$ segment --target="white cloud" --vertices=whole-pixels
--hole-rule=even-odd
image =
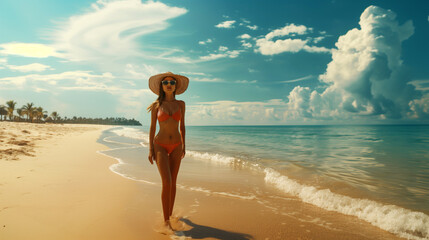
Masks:
[[[326,36],[321,36],[317,37],[313,39],[312,39],[315,44],[316,42],[316,44],[323,40],[325,37]]]
[[[240,41],[243,47],[247,48],[251,48],[253,45],[251,43],[244,41],[246,40],[241,40],[243,41]]]
[[[296,39],[287,39],[281,40],[279,39],[274,42],[275,41],[268,40],[265,38],[261,38],[256,41],[256,45],[259,47],[257,51],[264,55],[273,55],[278,54],[284,52],[297,52],[303,49],[307,42],[306,40]]]
[[[328,65],[325,73],[318,78],[329,86],[322,93],[298,86],[289,94],[289,118],[346,119],[361,118],[359,117],[378,119],[397,119],[409,116],[429,117],[427,109],[427,99],[418,97],[421,95],[410,85],[401,60],[401,43],[413,34],[414,30],[411,20],[400,26],[396,19],[396,14],[391,11],[374,6],[370,6],[362,14],[359,22],[361,29],[352,29],[338,39],[336,46],[332,53],[332,60]]]
[[[274,30],[265,35],[265,37],[256,40],[256,47],[255,52],[259,52],[264,55],[274,55],[279,54],[285,52],[290,52],[294,53],[303,50],[308,52],[321,53],[330,53],[331,50],[324,47],[310,46],[308,44],[311,38],[303,39],[297,38],[293,38],[279,39],[273,40],[277,37],[292,36],[308,34],[314,30],[303,25],[289,24],[282,28]]]
[[[201,56],[200,59],[203,61],[209,61],[218,59],[227,57],[228,55],[226,53],[222,53],[214,54],[216,53],[212,53],[210,54],[205,56]]]
[[[233,51],[228,51],[227,53],[229,58],[235,58],[239,56],[239,54],[243,51],[237,50],[231,50]]]
[[[200,61],[209,61],[224,58],[235,58],[239,56],[239,54],[243,51],[239,50],[233,50],[229,51],[222,51],[222,53],[212,53],[208,55],[200,57]]]
[[[172,7],[160,2],[149,1],[143,3],[139,0],[120,0],[118,1],[100,1],[92,5],[92,9],[82,14],[71,17],[64,23],[52,35],[56,49],[64,53],[67,58],[71,60],[99,60],[128,58],[132,56],[139,56],[142,51],[135,40],[139,37],[168,28],[168,20],[185,14],[188,11],[184,8]]]
[[[246,27],[252,30],[257,30],[258,28],[258,26],[256,25],[247,25]]]
[[[216,25],[215,26],[215,27],[220,28],[231,28],[235,27],[232,25],[237,21],[233,20],[227,20],[229,21],[225,21],[220,23]]]
[[[238,37],[238,38],[245,39],[249,39],[252,37],[248,34],[243,34],[239,36]]]
[[[199,41],[200,46],[201,45],[204,45],[208,43],[210,43],[214,40],[210,39],[205,40],[207,41]]]
[[[287,96],[286,100],[274,99],[264,102],[243,102],[227,101],[203,102],[190,106],[189,121],[193,124],[203,123],[208,124],[253,124],[316,123],[320,121],[345,122],[350,123],[375,122],[387,119],[401,119],[405,118],[423,120],[429,119],[429,93],[424,91],[428,91],[429,80],[418,80],[410,81],[405,71],[401,58],[401,44],[413,34],[414,28],[410,21],[399,25],[395,14],[391,11],[370,5],[362,14],[360,21],[360,29],[352,29],[339,38],[332,55],[332,60],[328,65],[325,73],[319,76],[322,89],[315,90],[308,87],[296,86]],[[304,77],[285,81],[283,82],[296,82],[310,79],[314,76],[309,75]],[[235,81],[234,83],[248,83],[244,81]],[[303,48],[308,45],[303,44]]]
[[[286,25],[285,27],[278,29],[275,30],[267,34],[265,37],[268,40],[272,39],[275,37],[287,36],[290,35],[295,34],[302,35],[312,31],[312,28],[307,28],[306,26],[302,25],[296,25],[292,23],[293,24]]]
[[[15,55],[19,56],[37,58],[58,57],[62,57],[62,55],[56,51],[57,50],[53,47],[48,45],[36,43],[21,43],[14,42],[10,43],[0,44],[0,52],[1,54],[10,55]]]
[[[331,53],[331,49],[325,48],[327,47],[323,47],[311,46],[306,45],[303,47],[303,51],[304,50],[308,52],[321,53]]]
[[[8,68],[12,70],[23,72],[41,72],[47,70],[53,70],[53,68],[47,65],[42,64],[38,63],[32,63],[32,64],[16,66],[17,65],[7,65]]]
[[[408,112],[408,117],[410,117],[412,119],[429,119],[429,94],[425,94],[422,98],[418,99],[415,99],[409,102],[410,112]]]
[[[244,26],[252,30],[257,30],[258,28],[258,26],[256,25],[250,25],[251,22],[245,19],[241,19],[242,22],[238,24],[241,26]]]
[[[224,46],[220,46],[219,49],[219,51],[227,51],[228,49],[228,47]]]
[[[429,79],[425,79],[427,80],[414,80],[407,83],[412,85],[417,89],[415,90],[424,91],[429,91]]]

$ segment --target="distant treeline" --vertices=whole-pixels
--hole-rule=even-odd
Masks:
[[[87,124],[92,124],[115,125],[136,125],[141,126],[142,124],[138,121],[134,119],[118,118],[120,117],[112,118],[114,117],[106,118],[95,118],[77,117],[75,116],[71,118],[66,117],[62,117],[55,111],[50,114],[45,110],[41,107],[37,107],[32,103],[28,103],[24,105],[20,108],[16,108],[17,103],[12,100],[6,102],[6,105],[0,105],[0,121],[4,121],[6,120],[20,122],[45,123],[47,122],[52,123],[64,123]]]

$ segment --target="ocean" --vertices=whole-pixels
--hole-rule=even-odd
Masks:
[[[184,189],[241,198],[245,200],[257,200],[264,204],[271,204],[268,195],[297,197],[302,201],[324,209],[357,217],[383,229],[409,239],[429,239],[429,125],[343,125],[341,126],[187,126],[186,131],[186,156],[182,163],[184,169],[179,172],[178,187]],[[157,171],[150,167],[147,157],[148,135],[148,127],[113,127],[103,132],[98,142],[107,145],[110,149],[101,153],[117,159],[118,163],[111,166],[111,170],[127,178],[147,184],[160,184],[160,179]],[[243,171],[251,172],[252,179],[263,182],[268,187],[263,191],[246,178],[237,172],[236,179],[220,179],[216,186],[197,180],[201,177],[196,169],[218,169],[212,174],[220,174],[224,171]],[[232,182],[237,182],[238,186],[234,191],[223,191],[221,187]],[[188,177],[181,178],[181,174]]]

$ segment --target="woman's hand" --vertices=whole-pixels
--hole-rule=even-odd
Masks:
[[[184,158],[186,153],[185,148],[185,146],[182,147],[183,151],[181,159],[182,158],[183,159]]]
[[[153,164],[153,161],[155,158],[154,150],[149,150],[149,154],[148,158],[150,163]]]

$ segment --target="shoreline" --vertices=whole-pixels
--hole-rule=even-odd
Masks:
[[[254,239],[245,237],[251,236],[257,239],[282,239],[286,238],[297,239],[330,239],[340,237],[350,239],[401,239],[396,236],[357,218],[326,210],[304,202],[297,197],[287,196],[273,186],[265,186],[264,178],[244,169],[233,169],[223,164],[211,163],[207,161],[196,160],[188,155],[182,161],[181,168],[178,178],[178,184],[174,215],[183,221],[176,221],[172,227],[178,227],[180,236],[193,237],[200,237],[199,228],[203,229],[218,226],[217,230],[211,229],[210,232],[223,232],[228,236],[232,233],[241,233],[230,239]],[[160,178],[157,174],[156,166],[146,163],[147,147],[137,147],[137,142],[131,145],[128,141],[112,146],[115,137],[106,135],[102,138],[112,148],[108,150],[112,159],[116,159],[119,169],[110,169],[123,177],[133,180],[146,189],[159,189],[158,194],[161,188]],[[262,191],[269,189],[278,193],[275,197],[274,204],[267,204],[267,199],[250,195],[240,194],[247,191],[246,186],[257,186]],[[122,160],[136,155],[145,157],[137,164],[143,168],[130,175],[131,172],[124,173],[137,167],[135,159]],[[189,230],[190,225],[199,227],[194,230]],[[159,203],[158,215],[163,214]],[[233,194],[236,189],[240,189],[238,194]],[[220,180],[219,176],[227,180]],[[125,140],[121,136],[119,140]],[[140,177],[134,178],[135,174]],[[338,224],[339,228],[333,227]],[[361,233],[362,229],[365,234]],[[288,206],[284,206],[286,202]]]

